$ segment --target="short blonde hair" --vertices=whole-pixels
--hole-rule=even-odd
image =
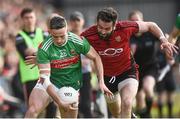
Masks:
[[[130,20],[132,16],[136,14],[139,15],[142,20],[143,20],[143,13],[141,11],[137,10],[133,10],[132,13],[131,11],[128,17],[129,21]]]

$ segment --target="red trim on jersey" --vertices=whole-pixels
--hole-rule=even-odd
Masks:
[[[73,64],[76,64],[80,59],[80,57],[78,56],[74,56],[76,57],[67,58],[69,59],[57,60],[52,60],[51,63],[51,67],[54,68],[63,68],[69,66]]]
[[[42,48],[42,42],[41,42],[38,47],[38,48]]]

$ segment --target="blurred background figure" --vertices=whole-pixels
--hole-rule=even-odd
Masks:
[[[176,88],[175,81],[172,68],[171,66],[173,66],[175,62],[173,58],[173,60],[169,60],[166,56],[164,52],[160,51],[157,53],[157,57],[159,69],[159,74],[158,81],[156,85],[156,89],[158,98],[157,102],[158,104],[158,112],[159,118],[163,118],[163,108],[166,104],[167,105],[168,111],[168,118],[172,118],[174,116],[172,116],[174,100],[174,96],[175,88]]]
[[[25,98],[25,101],[28,107],[28,102],[30,94],[32,90],[36,84],[38,79],[39,79],[38,67],[36,66],[32,68],[32,66],[29,66],[25,64],[25,57],[31,55],[35,55],[36,52],[39,45],[48,35],[48,33],[43,31],[42,29],[36,26],[36,16],[35,11],[31,8],[25,8],[21,11],[20,15],[22,22],[22,27],[20,31],[18,33],[16,37],[16,46],[19,56],[19,66],[20,78],[23,85],[23,90]],[[53,118],[51,117],[55,117],[56,111],[56,107],[53,103],[49,103],[51,104],[47,107],[47,110],[46,117]]]
[[[23,112],[24,110],[20,107],[23,106],[22,100],[20,100],[21,96],[22,93],[20,91],[18,96],[16,92],[18,89],[22,89],[20,87],[14,89],[15,86],[17,86],[18,82],[14,83],[17,79],[17,73],[18,57],[15,48],[13,38],[10,34],[4,36],[2,42],[1,40],[0,49],[0,95],[1,99],[0,110],[0,117],[10,117],[8,118],[17,117],[23,117]]]
[[[93,118],[104,117],[106,114],[107,116],[107,109],[104,109],[104,107],[106,108],[105,100],[99,90],[99,89],[92,88],[91,83],[92,76],[94,76],[94,77],[94,80],[97,80],[96,75],[95,77],[94,74],[95,72],[94,66],[90,60],[83,55],[81,55],[82,68],[83,78],[83,85],[81,89],[80,90],[80,95],[79,112],[78,117],[83,118]],[[69,30],[74,33],[80,36],[80,35],[84,28],[85,21],[84,16],[81,12],[77,11],[71,13],[69,19]],[[103,109],[100,108],[102,107]],[[98,83],[97,81],[96,83]]]
[[[175,66],[174,70],[175,68],[174,72],[176,73],[174,73],[177,78],[177,83],[180,84],[180,39],[179,41],[180,37],[179,38],[180,34],[180,13],[178,13],[178,16],[177,14],[175,25],[172,30],[170,34],[169,33],[169,37],[168,40],[173,43],[177,45],[179,48],[179,53],[176,57],[175,55],[176,64],[175,62]],[[178,86],[180,86],[179,84]]]
[[[150,118],[151,116],[150,114],[152,105],[153,103],[154,91],[154,87],[156,82],[157,70],[158,70],[156,58],[155,56],[157,52],[158,48],[157,48],[159,41],[154,35],[149,32],[148,32],[141,34],[137,34],[131,38],[131,49],[134,54],[135,60],[136,62],[139,66],[139,86],[137,96],[136,95],[137,105],[136,110],[140,117]],[[129,20],[134,21],[143,21],[143,15],[141,11],[135,10],[136,11],[132,11],[129,15]]]
[[[83,118],[92,118],[91,103],[92,96],[91,81],[91,61],[83,55],[81,55],[82,68],[83,78],[83,84],[80,90],[80,96],[79,101],[80,99],[79,106],[79,112],[78,117]],[[84,17],[82,13],[78,11],[74,11],[70,16],[69,21],[69,30],[79,36],[83,30],[84,24],[85,22]]]
[[[176,18],[176,22],[174,27],[169,36],[168,40],[175,44],[178,36],[180,35],[180,13],[179,13]]]

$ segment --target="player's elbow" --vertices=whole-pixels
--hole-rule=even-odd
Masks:
[[[148,22],[148,25],[150,30],[158,27],[158,25],[154,22]]]
[[[145,32],[149,32],[148,31],[150,32],[153,31],[153,28],[154,30],[157,26],[158,25],[154,22],[149,21],[145,22],[139,21],[137,22],[139,26],[139,31],[143,33]]]
[[[92,60],[95,62],[93,63],[97,63],[101,62],[101,59],[99,55],[97,54]]]

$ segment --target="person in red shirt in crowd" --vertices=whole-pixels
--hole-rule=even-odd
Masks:
[[[98,53],[102,59],[104,70],[104,80],[107,87],[114,93],[114,98],[105,96],[107,101],[108,107],[113,117],[118,117],[129,118],[131,117],[131,113],[133,101],[136,95],[138,87],[138,66],[135,62],[130,49],[130,40],[131,36],[137,33],[141,32],[141,33],[149,31],[157,37],[158,37],[161,42],[162,49],[164,49],[171,57],[173,54],[173,52],[176,52],[176,46],[168,42],[163,33],[156,23],[152,22],[134,21],[117,21],[118,16],[117,11],[110,7],[102,9],[98,12],[97,19],[97,24],[92,26],[84,31],[81,36],[85,37]]]

